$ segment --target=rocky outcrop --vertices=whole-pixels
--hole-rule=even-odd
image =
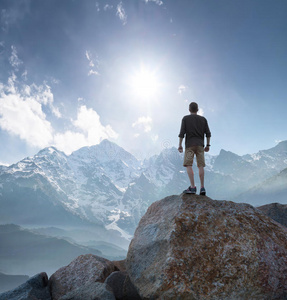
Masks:
[[[73,290],[64,296],[60,297],[59,300],[116,300],[116,299],[111,289],[107,284],[98,282],[94,282],[94,283],[87,284],[83,286]]]
[[[94,287],[95,282],[103,283],[108,276],[113,272],[117,270],[114,264],[110,261],[106,259],[90,254],[82,255],[77,258],[73,261],[67,266],[60,269],[53,274],[50,279],[49,283],[53,300],[58,300],[65,295],[71,298],[66,299],[75,299],[76,295],[84,293],[85,289],[90,291],[92,293],[100,286]],[[100,288],[106,290],[105,286]]]
[[[36,275],[30,278],[29,280],[13,290],[0,294],[0,300],[51,300],[51,297],[48,285],[48,279],[47,274],[43,272]]]
[[[266,215],[279,223],[284,226],[287,227],[287,207],[286,203],[285,205],[277,203],[272,203],[270,204],[269,204],[258,207],[258,209],[264,213]]]
[[[141,300],[141,298],[138,294],[137,290],[136,289],[131,282],[127,272],[119,271],[115,271],[106,279],[105,283],[109,286],[110,286],[113,292],[113,293],[117,300]]]
[[[247,204],[224,201],[216,201],[204,196],[193,195],[169,196],[152,204],[141,220],[130,245],[126,261],[112,261],[90,254],[79,256],[67,266],[60,269],[51,276],[49,283],[46,273],[38,274],[16,289],[0,295],[0,300],[109,300],[172,299],[185,300],[277,300],[287,300],[287,228],[262,213],[263,209],[255,208]],[[279,204],[268,206],[276,209]]]
[[[215,201],[207,197],[194,195],[183,195],[179,196],[171,196],[152,204],[144,215],[139,224],[129,248],[126,263],[127,271],[132,282],[143,299],[221,299],[259,299],[287,299],[287,229],[263,214],[257,209],[247,204],[237,203],[226,201]]]

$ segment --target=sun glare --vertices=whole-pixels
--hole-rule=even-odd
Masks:
[[[159,83],[157,78],[155,72],[150,70],[146,67],[142,66],[140,70],[133,75],[130,82],[132,90],[135,95],[139,97],[148,98],[155,96],[158,93],[159,89]]]

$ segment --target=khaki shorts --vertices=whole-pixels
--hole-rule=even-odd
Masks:
[[[199,167],[205,167],[204,146],[193,146],[185,149],[184,160],[183,167],[192,166],[193,164],[194,155],[196,155],[197,165]]]

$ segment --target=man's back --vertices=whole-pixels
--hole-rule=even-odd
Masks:
[[[205,133],[207,137],[210,137],[210,132],[207,121],[205,118],[196,114],[189,114],[191,115],[186,115],[182,120],[182,124],[179,136],[183,138],[185,134],[186,135],[185,140],[185,145],[186,147],[197,146],[204,146],[204,135]]]

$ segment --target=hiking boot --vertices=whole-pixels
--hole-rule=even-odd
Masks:
[[[196,194],[196,187],[191,188],[189,185],[188,189],[184,190],[183,193],[186,194]]]
[[[206,191],[204,187],[203,186],[200,190],[200,195],[206,195]]]

